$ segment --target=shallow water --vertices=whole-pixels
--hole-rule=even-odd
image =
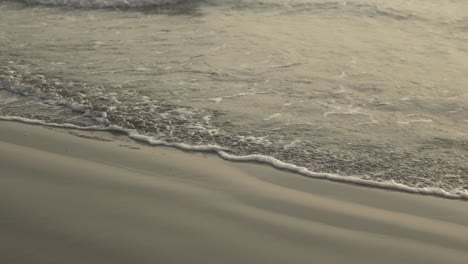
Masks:
[[[116,125],[168,142],[180,142],[195,145],[219,145],[238,155],[262,154],[318,172],[326,172],[376,181],[393,181],[417,188],[434,187],[453,192],[468,190],[468,45],[468,3],[464,1],[372,1],[239,1],[185,2],[173,5],[144,5],[158,1],[127,1],[127,6],[121,1],[25,1],[45,3],[49,6],[0,1],[0,116],[17,116],[57,123],[69,123],[82,126],[99,125],[103,126]]]

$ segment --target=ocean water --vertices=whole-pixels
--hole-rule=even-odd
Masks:
[[[78,128],[113,129],[124,131],[135,139],[182,148],[215,151],[226,159],[260,161],[309,176],[453,197],[468,197],[468,2],[463,0],[442,1],[436,0],[366,0],[344,1],[316,0],[211,0],[203,1],[133,0],[27,0],[23,1],[0,1],[0,114],[3,118]]]

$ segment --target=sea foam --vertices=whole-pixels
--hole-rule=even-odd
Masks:
[[[410,193],[428,195],[452,199],[468,200],[468,192],[460,189],[448,191],[438,188],[431,187],[419,188],[409,186],[393,181],[385,181],[381,182],[364,179],[352,176],[343,176],[338,174],[314,172],[304,167],[297,166],[293,164],[287,163],[270,156],[254,154],[255,155],[234,155],[229,153],[229,149],[215,145],[191,145],[183,143],[172,143],[160,140],[150,136],[141,135],[135,129],[127,129],[113,125],[105,127],[103,126],[91,126],[85,127],[69,124],[48,123],[41,120],[30,119],[16,116],[0,116],[0,121],[15,121],[24,123],[71,129],[105,131],[113,131],[125,133],[131,138],[135,140],[147,143],[154,146],[161,146],[172,147],[186,151],[209,152],[216,154],[223,159],[228,161],[243,162],[254,162],[272,166],[272,167],[301,175],[307,177],[351,184]]]

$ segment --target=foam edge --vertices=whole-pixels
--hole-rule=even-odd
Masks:
[[[131,129],[127,129],[112,125],[107,127],[99,126],[92,126],[84,127],[66,123],[65,124],[49,123],[41,120],[31,119],[15,116],[0,116],[0,121],[12,121],[30,124],[61,128],[75,129],[80,130],[109,131],[113,131],[126,133],[129,137],[135,140],[144,142],[154,146],[158,146],[173,147],[184,151],[207,152],[211,152],[216,154],[224,160],[238,162],[255,162],[271,166],[278,169],[298,174],[306,177],[358,185],[363,186],[403,192],[408,193],[427,195],[451,199],[468,200],[468,192],[461,190],[446,191],[440,188],[431,187],[421,188],[413,187],[392,181],[380,182],[364,179],[353,176],[342,176],[337,174],[314,172],[304,167],[297,166],[293,164],[287,163],[269,156],[256,154],[240,156],[231,154],[227,152],[229,149],[214,145],[191,145],[183,143],[172,143],[156,139],[152,137],[139,134],[136,130]]]

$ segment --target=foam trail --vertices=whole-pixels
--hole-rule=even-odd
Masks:
[[[337,174],[313,172],[304,167],[300,167],[292,164],[283,162],[273,157],[262,155],[256,155],[238,156],[227,153],[223,151],[217,151],[218,155],[224,159],[233,161],[250,162],[258,162],[271,165],[276,168],[297,173],[301,175],[313,178],[325,179],[333,181],[356,184],[370,187],[374,187],[405,192],[438,196],[453,199],[468,199],[468,192],[458,191],[449,192],[439,188],[416,188],[412,187],[392,181],[384,182],[379,182],[367,180],[352,176],[342,176]]]
[[[0,121],[14,121],[31,124],[42,125],[51,127],[66,128],[82,130],[101,130],[99,131],[114,130],[105,127],[97,126],[92,126],[84,127],[66,123],[64,124],[52,123],[48,123],[44,121],[40,120],[26,118],[15,116],[0,116]]]
[[[212,145],[192,145],[181,143],[171,143],[155,139],[152,137],[139,134],[134,129],[126,129],[116,126],[110,126],[106,127],[100,126],[93,126],[83,127],[71,124],[46,123],[44,121],[13,116],[0,116],[0,121],[15,121],[24,123],[41,125],[54,127],[84,130],[111,131],[124,132],[131,138],[138,141],[142,141],[155,146],[161,146],[172,147],[186,151],[209,152],[215,153],[220,157],[228,161],[243,162],[256,162],[269,165],[279,169],[288,171],[302,175],[307,177],[360,185],[364,186],[404,192],[409,193],[428,195],[452,199],[468,200],[468,192],[461,190],[446,191],[439,188],[418,188],[412,187],[392,181],[380,182],[363,179],[353,176],[342,176],[337,174],[313,172],[306,168],[284,162],[272,157],[259,154],[240,156],[227,153],[228,149],[220,146]]]
[[[141,135],[134,131],[128,133],[129,137],[134,139],[137,140],[146,142],[152,145],[159,146],[174,147],[182,150],[191,151],[210,152],[214,152],[218,153],[219,151],[228,150],[227,148],[219,147],[221,146],[211,145],[195,145],[195,146],[182,143],[171,143],[160,140],[157,140],[152,137]]]

